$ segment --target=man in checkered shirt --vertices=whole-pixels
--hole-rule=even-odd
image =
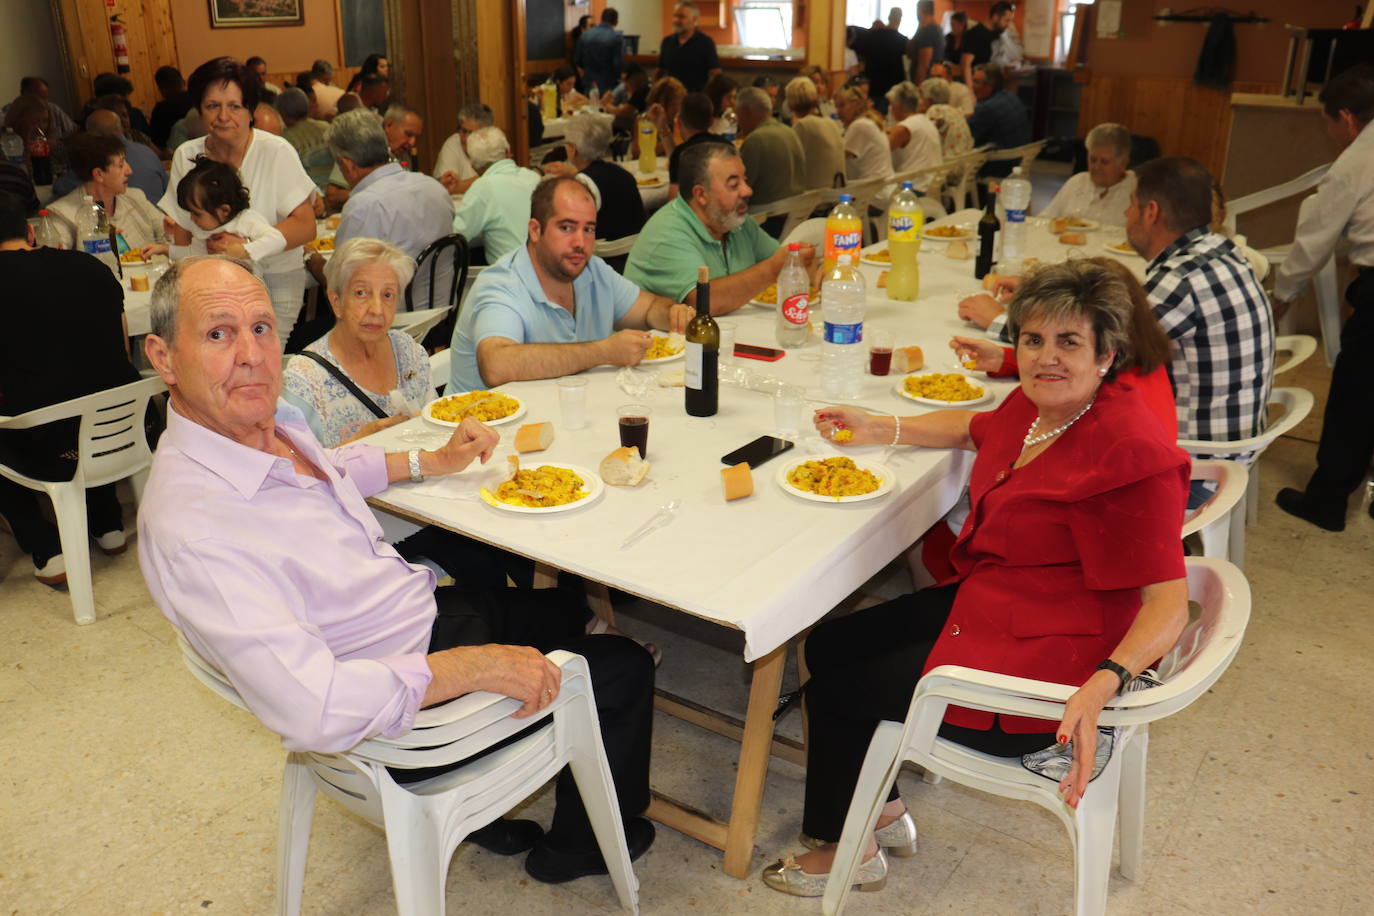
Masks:
[[[1210,231],[1212,177],[1192,158],[1172,157],[1151,160],[1136,169],[1137,185],[1126,213],[1126,233],[1131,246],[1149,261],[1145,288],[1161,326],[1174,343],[1170,372],[1175,390],[1180,439],[1223,441],[1249,438],[1263,431],[1272,375],[1274,351],[1273,317],[1270,304],[1246,258],[1228,238]]]

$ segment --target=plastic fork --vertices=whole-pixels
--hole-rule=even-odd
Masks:
[[[627,537],[620,547],[621,551],[627,549],[655,530],[668,524],[674,517],[681,506],[681,500],[673,499],[659,507],[661,508],[642,525]]]

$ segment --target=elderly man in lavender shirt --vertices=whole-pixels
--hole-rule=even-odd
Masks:
[[[489,458],[499,437],[483,424],[468,419],[440,449],[393,453],[362,444],[324,450],[292,408],[280,403],[281,355],[270,297],[261,282],[239,262],[215,256],[183,259],[160,280],[154,292],[146,355],[168,385],[172,400],[139,515],[140,562],[153,599],[199,654],[228,677],[255,715],[293,751],[338,752],[374,735],[395,736],[410,728],[418,708],[474,691],[489,690],[524,701],[518,718],[549,704],[560,688],[560,672],[542,653],[564,647],[589,661],[607,758],[618,793],[632,857],[642,854],[653,841],[653,825],[638,815],[647,807],[653,661],[640,646],[623,636],[583,634],[590,611],[562,590],[436,591],[432,572],[404,561],[382,538],[382,531],[363,500],[395,481],[452,473]],[[469,837],[486,849],[508,855],[532,849],[524,867],[531,876],[551,884],[606,871],[574,783],[566,770],[558,780],[556,811],[548,834],[531,821],[499,820]],[[394,771],[398,782],[435,775],[432,771]]]

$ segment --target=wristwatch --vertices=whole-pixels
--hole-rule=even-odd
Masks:
[[[1097,666],[1095,670],[1108,670],[1115,674],[1120,680],[1120,689],[1118,692],[1124,691],[1133,677],[1127,669],[1108,658],[1103,661]]]
[[[417,483],[421,482],[425,479],[420,467],[420,449],[410,449],[407,455],[410,477],[411,482]]]

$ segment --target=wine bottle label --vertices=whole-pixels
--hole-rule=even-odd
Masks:
[[[913,242],[917,240],[917,231],[916,222],[910,214],[902,214],[890,216],[888,237],[889,241],[904,242]]]
[[[1026,209],[1006,209],[1007,222],[1012,222],[1023,223],[1026,218]]]
[[[854,344],[862,342],[862,332],[863,326],[862,322],[850,324],[839,324],[826,322],[824,326],[824,338],[826,342],[836,344]]]
[[[786,321],[795,325],[806,325],[809,321],[809,293],[799,293],[787,298],[781,305],[782,314]]]
[[[703,347],[701,343],[687,342],[685,346],[685,365],[684,374],[686,387],[699,390],[703,388],[702,368],[703,362]]]

